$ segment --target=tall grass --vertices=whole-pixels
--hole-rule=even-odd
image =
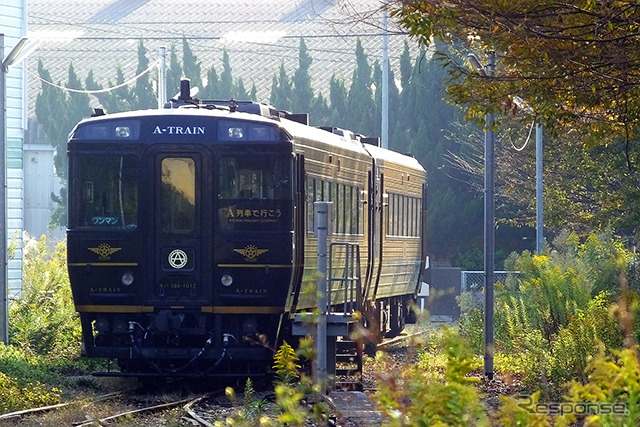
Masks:
[[[553,249],[548,249],[540,255],[530,253],[512,254],[505,263],[506,270],[519,271],[518,277],[512,277],[503,285],[498,285],[496,293],[495,326],[496,349],[525,377],[525,381],[533,385],[548,383],[557,389],[570,379],[586,380],[585,370],[588,360],[596,355],[599,342],[604,342],[607,349],[621,349],[624,339],[620,323],[614,312],[614,304],[621,295],[620,278],[626,276],[634,258],[627,250],[609,234],[590,236],[582,243],[571,233],[556,241]],[[482,307],[469,307],[461,325],[461,333],[473,343],[476,351],[480,351],[479,331],[483,329]]]

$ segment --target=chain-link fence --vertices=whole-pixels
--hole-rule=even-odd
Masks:
[[[485,278],[484,271],[461,271],[461,292],[483,292]],[[519,275],[520,273],[516,271],[494,271],[494,284],[500,282],[505,284],[507,277],[511,274]]]
[[[485,279],[484,271],[461,271],[461,292],[459,304],[463,312],[473,307],[479,307],[483,305],[485,301],[484,293]],[[517,271],[494,271],[494,284],[499,282],[507,285],[507,279],[509,278],[511,282],[511,286],[517,286],[517,281],[514,285],[513,280],[517,280],[522,274]]]

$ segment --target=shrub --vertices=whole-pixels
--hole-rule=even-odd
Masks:
[[[586,384],[576,381],[571,381],[570,390],[566,400],[575,403],[604,404],[607,410],[600,406],[601,410],[586,417],[586,425],[612,426],[635,426],[640,425],[640,366],[638,360],[638,347],[636,346],[619,351],[614,351],[612,356],[607,356],[604,346],[601,344],[596,355],[588,364],[586,372],[589,380]],[[576,414],[565,414],[555,421],[557,426],[566,426],[576,422]]]
[[[46,239],[43,235],[39,242],[31,241],[26,245],[24,255],[23,292],[21,297],[13,300],[10,305],[9,314],[9,342],[25,353],[63,359],[74,358],[79,355],[81,336],[80,323],[73,304],[66,266],[66,244],[60,243],[52,249],[48,248]]]
[[[33,407],[47,406],[60,403],[60,393],[58,389],[54,388],[48,390],[39,382],[20,385],[17,380],[1,372],[0,373],[0,413],[6,413]]]
[[[423,363],[410,366],[401,372],[389,366],[385,368],[384,364],[389,363],[381,354],[377,360],[380,367],[378,374],[377,390],[373,396],[378,408],[387,418],[391,426],[405,426],[424,425],[445,426],[490,425],[478,390],[472,383],[475,379],[467,376],[475,366],[473,354],[467,341],[462,338],[451,328],[445,328],[439,344],[445,359],[444,373],[440,371],[426,359]]]
[[[598,342],[605,343],[605,347],[609,349],[618,349],[622,347],[623,337],[620,325],[610,311],[608,298],[602,293],[591,301],[586,310],[579,312],[571,318],[567,326],[562,328],[553,341],[550,374],[552,380],[557,383],[568,381],[572,379],[587,381],[587,361],[597,354]]]

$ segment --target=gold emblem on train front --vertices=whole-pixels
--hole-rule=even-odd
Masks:
[[[99,260],[109,260],[111,255],[116,252],[122,249],[120,248],[114,248],[110,246],[110,245],[106,243],[101,243],[98,247],[94,248],[89,248],[87,249],[99,255]]]
[[[244,256],[245,256],[245,261],[250,262],[256,262],[258,256],[268,251],[268,249],[259,249],[254,245],[248,245],[243,249],[234,249],[234,251]]]

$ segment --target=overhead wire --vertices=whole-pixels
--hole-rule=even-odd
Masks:
[[[42,82],[54,87],[70,92],[86,94],[93,94],[104,93],[112,91],[129,85],[135,82],[144,75],[149,72],[155,67],[157,66],[160,60],[158,59],[153,62],[149,67],[141,72],[137,75],[123,83],[107,88],[92,90],[83,90],[71,88],[64,86],[59,85],[43,78],[36,72],[26,69],[27,72],[38,79]],[[19,67],[24,70],[26,70],[22,67]]]
[[[511,144],[514,149],[519,152],[523,150],[527,145],[530,139],[533,127],[534,127],[535,121],[536,120],[532,121],[527,138],[521,148],[517,148],[514,144],[513,141],[510,141]]]

